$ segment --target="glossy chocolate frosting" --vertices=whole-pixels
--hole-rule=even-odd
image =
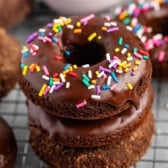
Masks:
[[[73,71],[77,74],[77,77],[71,77],[67,75],[66,79],[70,84],[70,88],[66,88],[63,86],[60,90],[56,91],[51,94],[47,94],[43,96],[38,96],[39,91],[43,84],[48,82],[42,79],[43,71],[33,73],[29,72],[24,76],[21,76],[20,81],[21,87],[28,98],[35,104],[40,105],[48,112],[57,116],[79,119],[96,119],[109,117],[121,112],[123,109],[127,109],[133,106],[138,108],[140,100],[140,94],[144,92],[151,78],[151,65],[149,60],[142,59],[134,76],[131,76],[131,72],[125,73],[117,73],[118,81],[110,83],[118,85],[112,90],[103,88],[100,94],[101,98],[99,99],[93,99],[90,97],[96,93],[95,89],[89,89],[82,84],[82,80],[81,78],[82,74],[87,74],[90,69],[93,75],[92,79],[96,79],[96,85],[103,87],[107,82],[107,78],[97,78],[95,72],[102,67],[108,68],[108,62],[106,58],[106,53],[110,53],[111,58],[116,55],[121,61],[121,62],[126,60],[126,54],[128,52],[133,55],[133,49],[137,48],[137,51],[144,50],[144,46],[137,37],[133,35],[131,31],[127,30],[122,24],[112,21],[108,21],[104,18],[99,18],[95,17],[89,21],[86,25],[81,24],[82,34],[75,34],[72,29],[68,28],[68,26],[63,26],[61,32],[53,34],[55,38],[56,36],[60,44],[50,43],[45,43],[35,38],[30,42],[38,46],[38,51],[34,57],[30,52],[28,57],[22,57],[21,63],[29,66],[33,63],[37,64],[41,67],[45,65],[48,68],[49,74],[61,73],[65,65],[69,64],[77,64],[78,68]],[[121,51],[124,47],[118,46],[118,40],[121,36],[123,39],[123,45],[128,44],[127,52],[125,53],[115,52],[115,48],[120,48]],[[101,28],[104,26],[105,22],[114,23],[118,26],[112,26],[112,28],[117,28],[117,30],[112,32],[103,31]],[[75,26],[82,18],[80,17],[73,17],[71,25]],[[84,101],[86,102],[86,106],[79,108],[75,108],[77,104]],[[91,41],[87,40],[95,31],[98,36]],[[71,51],[72,56],[65,56],[64,52],[68,49]],[[47,34],[52,33],[51,25],[46,28]],[[60,61],[53,61],[56,55],[62,56]],[[134,61],[139,59],[133,58],[133,60],[130,69],[135,65]],[[141,80],[145,79],[143,86],[139,86]],[[83,64],[90,64],[90,66],[86,68],[82,67]],[[126,84],[130,83],[132,88],[130,90]],[[82,55],[84,51],[87,54]]]
[[[168,76],[167,70],[168,54],[167,52],[168,48],[168,28],[167,30],[168,24],[168,3],[166,2],[161,2],[148,1],[142,3],[134,2],[123,8],[116,18],[127,25],[131,25],[132,26],[134,31],[140,38],[144,43],[146,47],[147,50],[149,51],[153,69],[153,76],[159,78],[167,78]],[[128,12],[127,16],[124,18],[121,17],[121,14],[123,11]],[[164,58],[159,58],[160,52],[164,53]],[[138,27],[142,27],[139,32],[134,30]],[[134,12],[130,12],[131,10],[130,11],[131,6],[135,8]],[[130,20],[130,22],[125,22],[126,18]],[[160,38],[155,39],[158,34]],[[147,40],[144,40],[144,36],[145,38]],[[146,30],[150,30],[151,31],[146,31]],[[140,35],[139,33],[141,31]],[[136,24],[134,23],[137,22]]]
[[[55,117],[51,115],[46,113],[40,106],[34,105],[29,99],[28,102],[29,126],[32,127],[37,127],[41,128],[48,133],[48,137],[54,139],[60,143],[66,146],[82,147],[100,145],[105,145],[114,141],[118,141],[122,138],[129,135],[143,119],[145,115],[151,111],[151,107],[153,98],[153,92],[150,86],[145,92],[142,97],[139,105],[137,109],[133,107],[111,118],[100,120],[85,121],[68,119]]]

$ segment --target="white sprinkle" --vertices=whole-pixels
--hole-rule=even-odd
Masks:
[[[69,29],[73,29],[74,27],[74,25],[68,24],[67,27]]]
[[[98,78],[102,78],[100,77],[104,76],[104,71],[103,71],[97,75]]]
[[[91,66],[88,64],[82,65],[83,68],[87,68]]]
[[[152,27],[148,27],[147,30],[148,33],[152,33],[153,32],[153,28]]]
[[[131,22],[131,25],[137,25],[138,21],[138,19],[134,17]]]
[[[111,85],[112,77],[110,75],[107,80],[107,85]]]
[[[92,71],[90,69],[88,72],[88,76],[91,80],[92,76]]]
[[[107,22],[106,23],[105,21],[104,26],[109,27],[111,26],[111,23]]]
[[[122,54],[125,54],[127,52],[127,48],[123,48],[121,51]]]
[[[159,40],[163,38],[163,35],[160,33],[157,34],[153,36],[153,40]]]
[[[90,85],[88,88],[89,90],[94,89],[95,89],[95,85]]]
[[[96,100],[100,100],[101,98],[101,96],[99,95],[91,95],[91,98]]]
[[[66,88],[69,88],[70,86],[70,82],[66,82]]]
[[[129,57],[127,57],[127,61],[132,61],[133,59],[133,57],[131,56]]]
[[[117,26],[117,23],[112,21],[111,24],[111,26]]]
[[[111,57],[110,59],[110,53],[106,53],[106,60],[109,61],[110,61]]]
[[[64,82],[66,81],[64,77],[63,73],[60,73],[59,78],[60,76],[61,81]]]
[[[41,33],[46,32],[46,29],[41,28],[40,27],[39,32],[43,32]]]
[[[128,11],[129,14],[132,15],[136,7],[136,4],[135,3],[131,3],[129,6]]]
[[[49,93],[52,94],[55,88],[55,85],[51,85],[53,86],[51,87]]]
[[[123,74],[123,70],[118,70],[117,68],[116,72],[121,74],[122,72]]]
[[[146,42],[147,38],[146,36],[142,36],[141,40],[143,43]]]
[[[115,15],[119,15],[121,13],[122,9],[122,8],[123,7],[119,6],[115,9],[114,13],[115,11]]]
[[[42,77],[43,79],[48,81],[49,79],[49,77],[45,75],[42,75]]]
[[[130,31],[134,30],[133,29],[131,26],[126,26],[126,29]]]

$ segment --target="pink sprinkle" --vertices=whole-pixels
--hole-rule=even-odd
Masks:
[[[111,17],[108,15],[106,15],[105,18],[108,22],[109,21],[111,20]]]
[[[100,85],[97,85],[96,88],[96,94],[98,94],[99,96],[100,92]]]
[[[46,66],[43,66],[43,70],[46,76],[47,74],[49,77],[49,72]]]
[[[51,43],[52,41],[49,37],[45,36],[45,38],[46,42],[47,42]]]
[[[50,89],[50,86],[48,86],[45,90],[43,94],[44,96],[47,95]]]
[[[115,89],[117,85],[117,83],[116,83],[114,84],[110,87],[110,89],[111,91]]]
[[[161,62],[164,60],[165,56],[165,52],[164,51],[160,51],[160,52],[157,58],[158,61]]]
[[[134,56],[139,59],[142,59],[143,58],[142,55],[136,52],[135,54],[134,52]]]
[[[85,106],[87,103],[85,100],[84,101],[76,105],[76,109],[77,107],[78,109]]]
[[[108,34],[110,32],[118,31],[119,29],[119,27],[114,27],[107,29]]]
[[[87,22],[95,17],[95,15],[93,14],[91,14],[85,17],[80,20],[81,22],[86,24],[86,22]]]

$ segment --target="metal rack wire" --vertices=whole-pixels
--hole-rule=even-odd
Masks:
[[[19,88],[18,83],[13,90],[4,98],[0,102],[0,115],[5,118],[12,128],[15,134],[17,141],[18,147],[18,151],[16,163],[15,168],[45,168],[48,166],[38,159],[38,158],[33,151],[28,141],[29,135],[27,116],[27,110],[25,104],[25,97]],[[156,130],[151,147],[142,159],[133,167],[138,168],[167,168],[168,166],[168,106],[168,81],[161,81],[153,80],[153,84],[155,99],[153,107],[153,113],[155,114],[156,124]],[[45,6],[41,5],[40,0],[36,2],[35,8],[33,13],[26,21],[14,28],[10,30],[11,35],[12,34],[23,43],[26,36],[35,30],[44,25],[54,17],[53,13],[48,11],[48,10]]]

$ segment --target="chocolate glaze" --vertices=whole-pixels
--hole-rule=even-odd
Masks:
[[[79,66],[75,71],[79,75],[76,78],[68,77],[67,78],[71,85],[69,89],[64,88],[58,91],[41,97],[37,96],[40,89],[44,82],[42,78],[42,72],[36,73],[29,73],[25,76],[21,76],[20,81],[21,87],[28,98],[35,104],[40,105],[48,112],[57,116],[64,117],[79,119],[96,119],[109,117],[121,112],[125,108],[130,108],[132,105],[138,108],[139,104],[139,95],[137,90],[141,90],[140,92],[144,92],[146,88],[142,89],[137,87],[139,87],[139,80],[145,78],[146,82],[143,86],[147,87],[147,81],[150,81],[151,75],[151,66],[149,60],[145,61],[143,59],[139,68],[134,77],[130,75],[130,73],[117,74],[119,79],[118,85],[113,91],[107,90],[101,92],[101,100],[95,100],[91,99],[91,95],[96,93],[94,89],[88,90],[81,82],[81,73],[87,73],[90,69],[93,73],[93,79],[95,76],[94,72],[101,66],[107,67],[108,65],[104,55],[101,58],[100,54],[97,59],[96,55],[92,56],[96,58],[90,61],[91,65],[89,68],[83,68]],[[56,73],[61,73],[63,68],[68,62],[73,63],[77,63],[81,64],[80,59],[75,55],[68,59],[64,56],[63,52],[66,48],[70,49],[77,45],[78,46],[84,46],[92,44],[87,40],[89,35],[95,31],[102,36],[102,40],[94,39],[93,43],[100,48],[97,50],[103,53],[103,54],[108,53],[112,56],[117,55],[121,60],[125,60],[126,56],[120,53],[116,54],[114,50],[118,45],[118,41],[119,37],[123,37],[125,43],[130,45],[128,51],[132,52],[133,47],[144,50],[144,47],[140,40],[129,31],[124,26],[117,22],[118,31],[111,33],[103,32],[101,28],[106,20],[103,18],[96,18],[90,20],[86,26],[82,26],[82,33],[77,35],[65,26],[62,32],[55,35],[60,41],[60,46],[56,45],[52,43],[44,43],[36,39],[32,43],[39,45],[39,50],[36,56],[29,55],[29,58],[22,57],[21,63],[28,65],[32,63],[36,63],[41,66],[45,65],[48,67],[50,74]],[[86,99],[87,106],[79,109],[74,108],[76,104],[81,102]],[[61,55],[63,59],[62,61],[53,61],[55,55]],[[74,24],[82,18],[80,17],[72,17],[72,24]],[[102,85],[106,83],[106,79],[98,79],[97,85],[98,84]],[[126,85],[126,82],[130,82],[133,86],[133,90],[129,90]],[[83,63],[87,63],[88,60],[83,59]],[[49,27],[47,29],[48,32],[52,32]]]
[[[123,135],[128,135],[140,122],[144,118],[145,114],[149,112],[151,108],[153,96],[151,86],[145,92],[142,97],[139,105],[137,110],[135,107],[133,107],[111,118],[100,120],[89,121],[75,120],[55,117],[47,113],[39,106],[34,105],[29,99],[28,104],[29,123],[30,127],[39,127],[48,133],[49,138],[56,138],[59,143],[63,143],[66,146],[75,146],[77,147],[82,146],[86,147],[86,145],[99,145],[98,143],[104,144],[108,144],[110,138],[110,141],[118,139],[119,140],[125,136]],[[99,140],[101,142],[96,142]],[[74,143],[73,145],[72,140]]]
[[[150,27],[152,28],[152,32],[146,32],[142,35],[147,37],[147,41],[151,39],[152,40],[155,35],[158,34],[162,34],[164,38],[168,36],[168,29],[167,31],[168,23],[168,2],[159,4],[159,9],[156,10],[152,5],[152,1],[148,1],[150,2],[141,3],[143,4],[138,7],[139,11],[138,17],[133,14],[128,16],[132,19],[137,17],[138,23],[139,24],[140,24],[144,27]],[[158,78],[162,78],[163,79],[168,77],[167,69],[168,57],[168,52],[167,54],[168,46],[168,41],[164,42],[163,43],[163,44],[156,46],[156,45],[151,49],[149,49],[150,57],[152,62],[153,72],[153,76]],[[158,56],[161,51],[164,51],[165,53],[165,57],[163,61],[158,61]],[[146,10],[145,8],[150,5],[150,9]],[[125,7],[124,6],[123,10],[127,9],[129,6]],[[121,21],[119,18],[119,16],[118,15],[116,19],[117,19]],[[138,6],[138,5],[136,2],[135,4]]]
[[[16,157],[17,147],[15,138],[13,133],[11,129],[5,121],[0,117],[0,134],[1,132],[0,141],[0,167],[3,168],[13,168],[14,166],[15,161]]]

